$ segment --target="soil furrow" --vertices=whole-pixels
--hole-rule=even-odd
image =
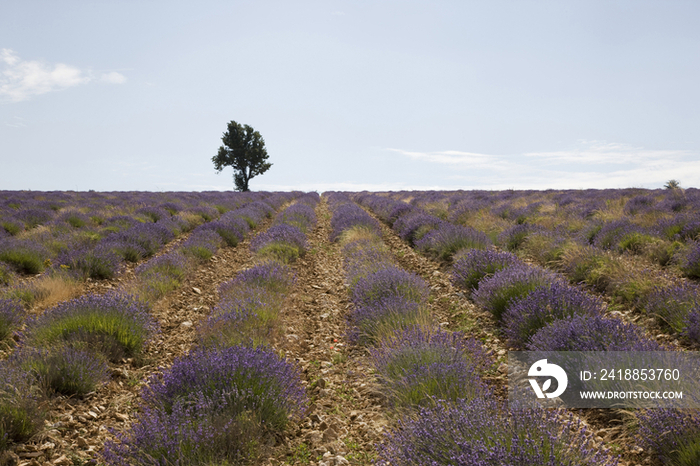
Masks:
[[[329,242],[331,216],[324,198],[316,209],[318,224],[312,233],[308,235],[310,251],[293,266],[298,279],[284,312],[286,331],[283,337],[287,357],[298,362],[303,372],[311,400],[309,414],[299,426],[283,452],[277,456],[277,461],[287,464],[370,464],[374,457],[375,443],[379,441],[387,424],[376,387],[370,374],[366,351],[346,346],[346,316],[350,306],[344,279],[342,255],[338,244]]]

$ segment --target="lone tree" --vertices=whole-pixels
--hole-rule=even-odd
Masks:
[[[664,186],[664,188],[672,190],[680,189],[680,181],[674,179],[670,179]]]
[[[249,125],[241,125],[232,120],[228,125],[228,130],[222,136],[223,145],[219,148],[218,154],[212,158],[215,168],[219,174],[227,165],[233,167],[236,190],[241,191],[249,191],[249,180],[255,176],[262,174],[273,165],[267,162],[268,156],[262,136]]]

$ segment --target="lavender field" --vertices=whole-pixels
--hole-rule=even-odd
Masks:
[[[509,351],[697,351],[700,342],[700,189],[659,189],[513,191],[295,192],[0,192],[0,465],[319,465],[700,465],[700,413],[694,410],[642,409],[537,409],[507,401],[506,361]]]

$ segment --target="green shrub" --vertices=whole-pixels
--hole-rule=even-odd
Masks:
[[[0,260],[11,265],[19,272],[29,274],[36,274],[42,272],[45,266],[44,264],[47,257],[45,253],[39,249],[17,246],[10,249],[6,249],[0,252]]]
[[[284,263],[291,263],[296,261],[301,256],[301,251],[299,247],[287,243],[279,242],[272,242],[260,248],[257,253],[260,257],[276,259]]]
[[[91,351],[78,349],[67,346],[58,346],[45,349],[25,349],[13,358],[13,362],[23,370],[31,374],[47,395],[56,393],[68,396],[76,395],[81,396],[94,391],[101,383],[107,380],[107,373],[108,367],[103,359]]]
[[[32,379],[28,374],[2,361],[0,365],[0,453],[7,449],[12,442],[24,442],[36,434],[43,425],[44,413],[40,406],[40,399],[31,383]]]
[[[118,361],[126,357],[139,357],[146,343],[155,329],[155,323],[149,314],[147,307],[135,298],[124,294],[113,293],[106,295],[86,295],[59,304],[28,324],[24,336],[24,341],[28,346],[39,347],[48,347],[62,342],[78,348],[90,348],[100,352],[111,361]]]

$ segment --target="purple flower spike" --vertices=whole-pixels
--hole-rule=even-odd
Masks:
[[[579,315],[597,316],[601,314],[604,308],[602,300],[579,289],[561,282],[556,282],[548,286],[536,289],[520,300],[513,303],[503,315],[504,331],[511,345],[517,348],[522,348],[533,334],[552,321]]]

